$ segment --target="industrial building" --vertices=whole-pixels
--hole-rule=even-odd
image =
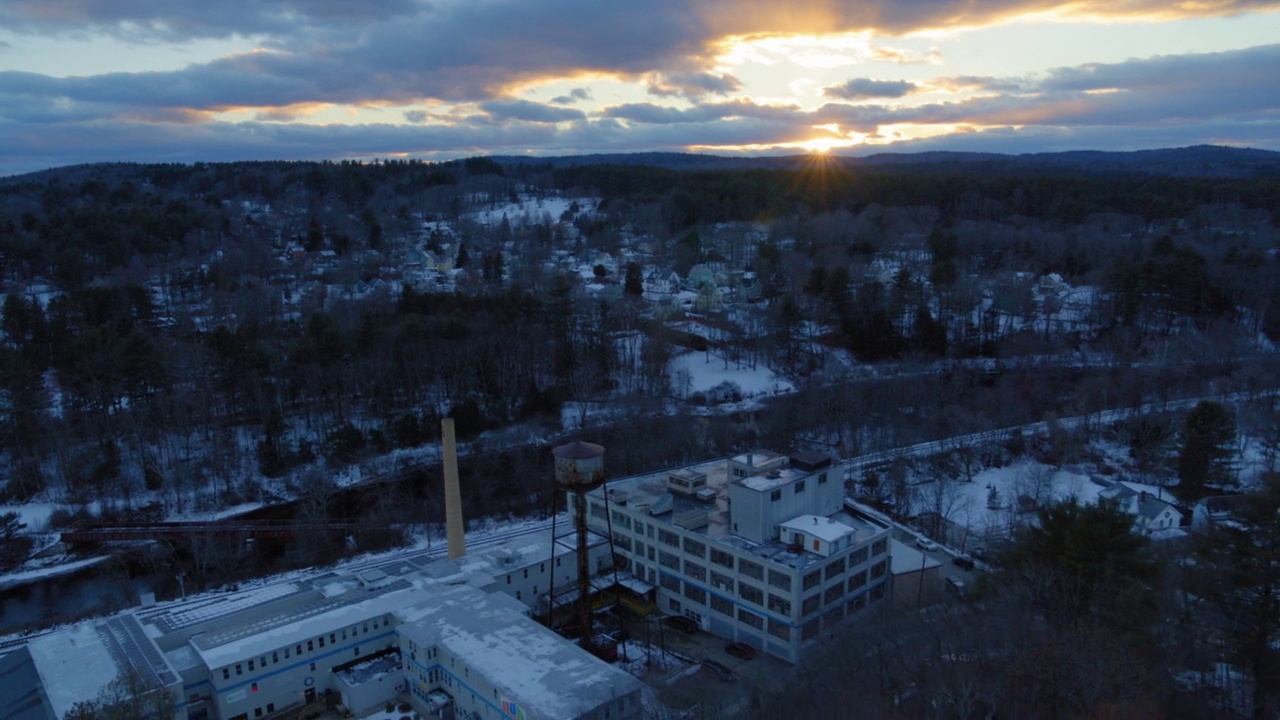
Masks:
[[[667,471],[605,482],[602,447],[579,442],[556,448],[556,480],[568,497],[572,532],[543,531],[467,553],[463,542],[450,428],[446,423],[446,497],[449,504],[449,558],[416,560],[410,554],[352,564],[340,570],[142,608],[104,619],[90,620],[30,640],[25,647],[0,658],[0,681],[21,680],[23,691],[0,700],[0,720],[61,720],[77,702],[94,699],[114,678],[129,677],[173,700],[173,717],[191,720],[244,720],[298,715],[315,704],[338,702],[357,713],[405,700],[423,717],[627,720],[641,716],[640,681],[596,657],[588,614],[603,601],[688,617],[705,630],[794,662],[820,634],[886,595],[889,571],[889,528],[844,512],[843,479],[829,457],[813,454],[783,455],[762,451]],[[581,647],[546,627],[566,621],[583,623]]]
[[[577,647],[534,619],[535,609],[555,579],[567,585],[577,578],[572,549],[555,551],[546,531],[456,558],[423,562],[392,558],[374,566],[336,572],[135,610],[109,618],[83,622],[30,641],[24,648],[0,658],[0,678],[27,678],[23,694],[0,703],[3,720],[61,720],[76,702],[91,700],[116,677],[137,672],[148,687],[162,688],[176,701],[176,718],[234,720],[277,717],[332,697],[357,713],[381,706],[390,700],[407,699],[423,717],[488,718],[638,718],[640,681]],[[594,561],[607,556],[607,543],[597,535],[589,554]]]
[[[621,567],[656,588],[656,602],[661,612],[689,617],[703,629],[795,663],[820,633],[887,595],[890,528],[845,512],[843,477],[828,455],[803,453],[787,456],[759,450],[727,459],[612,481],[587,493],[587,526],[610,537]]]

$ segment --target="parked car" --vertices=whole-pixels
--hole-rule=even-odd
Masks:
[[[948,577],[945,581],[947,589],[952,592],[961,597],[964,597],[966,592],[966,586],[964,581]]]
[[[745,660],[750,660],[756,657],[757,653],[755,648],[743,642],[733,642],[725,645],[725,652],[730,655]]]
[[[667,616],[664,621],[668,626],[682,631],[688,634],[696,633],[700,629],[698,624],[690,618],[682,616]]]
[[[721,680],[727,682],[733,682],[737,680],[736,674],[728,667],[716,661],[709,659],[704,659],[702,662],[703,667],[705,668]]]
[[[962,554],[954,557],[952,562],[957,566],[966,570],[975,570],[975,561],[968,555]]]
[[[938,546],[937,543],[930,539],[922,536],[918,536],[915,543],[917,547],[926,551],[931,551],[936,550]]]

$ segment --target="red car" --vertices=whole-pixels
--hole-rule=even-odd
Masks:
[[[756,657],[757,651],[751,646],[742,642],[734,642],[725,645],[725,652],[730,655],[745,660],[750,660]]]

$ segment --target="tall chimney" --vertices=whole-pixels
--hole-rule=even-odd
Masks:
[[[448,559],[462,558],[466,553],[458,471],[454,423],[453,418],[442,418],[443,449],[443,463],[448,549]]]

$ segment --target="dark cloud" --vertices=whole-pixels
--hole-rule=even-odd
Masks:
[[[700,72],[679,72],[677,73],[662,73],[651,76],[647,86],[648,93],[656,96],[665,97],[681,96],[690,99],[696,99],[709,94],[718,95],[725,95],[735,92],[741,88],[741,80],[730,74],[718,75]]]
[[[484,102],[479,106],[492,118],[499,121],[508,120],[518,120],[537,123],[556,123],[577,120],[585,120],[585,113],[575,109],[553,107],[525,100],[514,99]]]
[[[903,80],[886,81],[863,78],[853,78],[843,83],[823,88],[822,94],[825,96],[849,100],[856,100],[876,98],[900,98],[918,91],[920,88],[914,83]]]
[[[584,101],[594,99],[589,88],[579,87],[571,90],[568,94],[555,97],[550,102],[554,104],[559,104],[566,105],[573,104],[579,101]]]
[[[269,0],[203,0],[196,2],[145,0],[10,0],[0,5],[0,25],[11,30],[32,34],[77,35],[93,32],[104,32],[132,39],[174,41],[259,35],[294,35],[340,23],[348,29],[412,14],[422,6],[415,0]]]

